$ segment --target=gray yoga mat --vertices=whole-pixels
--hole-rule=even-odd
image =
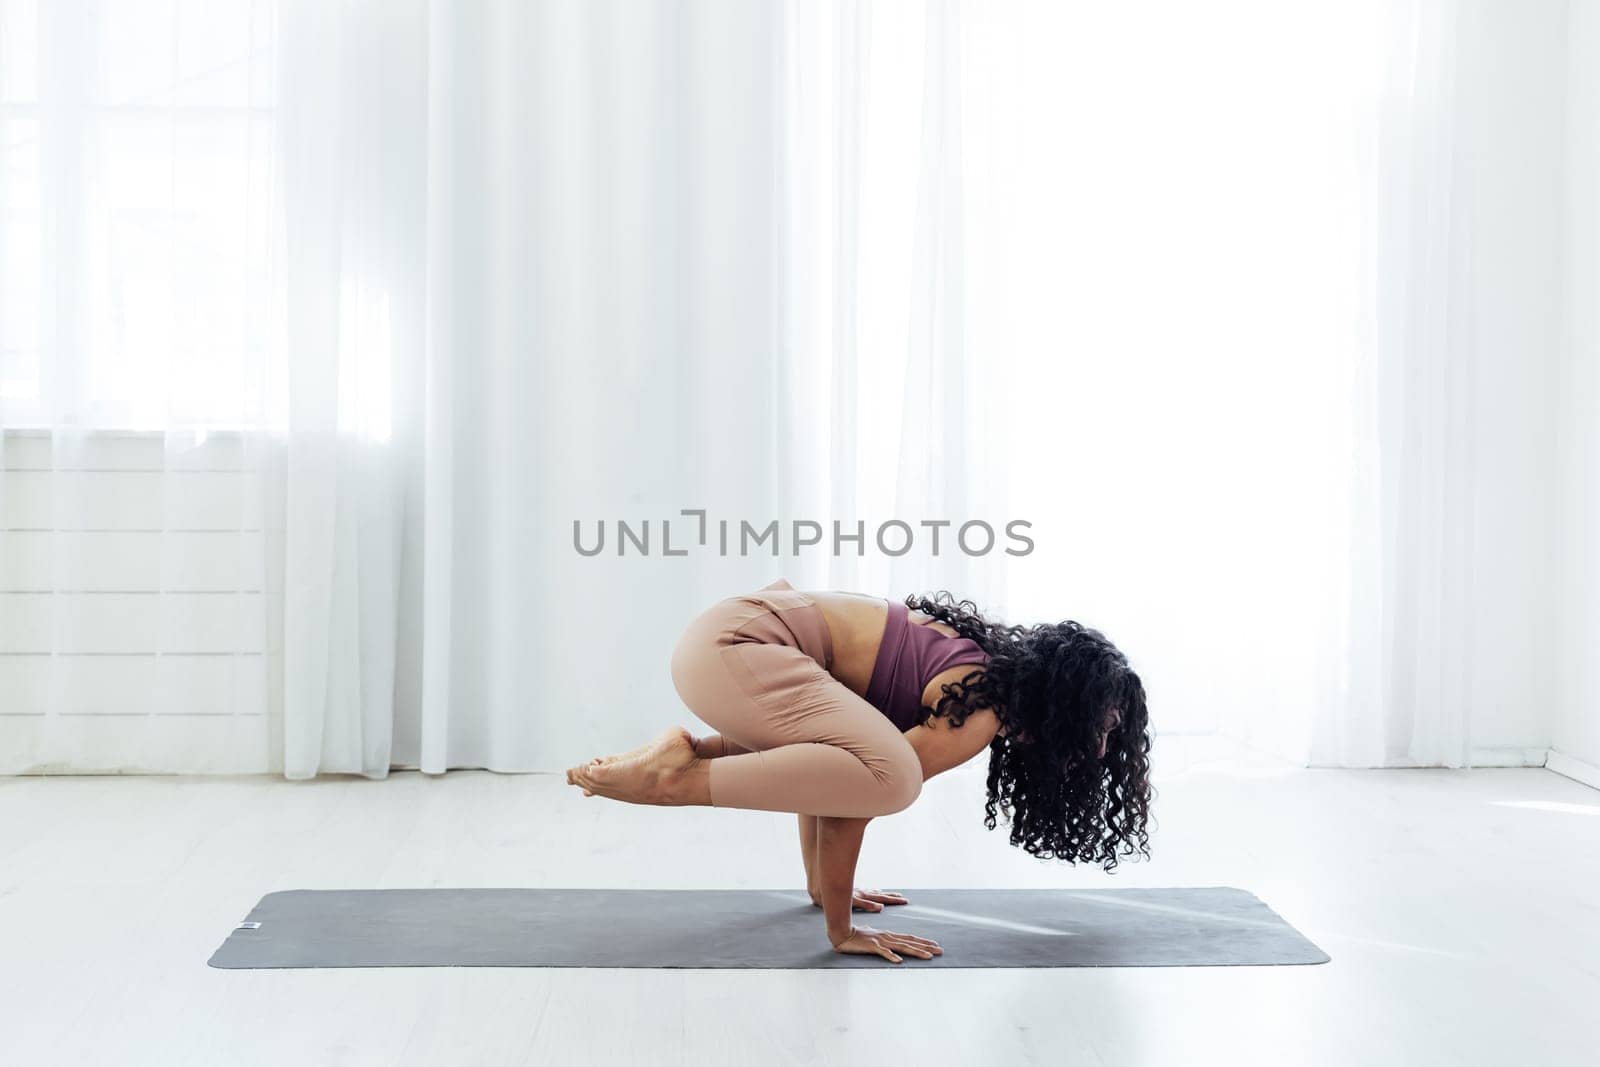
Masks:
[[[903,889],[911,903],[855,915],[856,924],[923,936],[939,942],[944,955],[894,964],[881,957],[836,954],[826,940],[822,913],[801,890],[733,890],[488,889],[294,890],[267,894],[210,958],[215,968],[298,968],[460,966],[635,968],[732,968],[1206,966],[1316,964],[1330,958],[1251,894],[1238,888],[1216,888],[1028,889]]]

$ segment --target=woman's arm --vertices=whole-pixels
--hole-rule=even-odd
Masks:
[[[817,852],[819,887],[829,941],[837,946],[851,937],[855,869],[866,825],[871,817],[859,818],[820,816],[817,820],[818,833]]]
[[[894,963],[904,962],[901,953],[927,959],[942,953],[942,948],[935,941],[915,935],[895,933],[866,926],[857,927],[852,923],[854,870],[866,824],[871,818],[822,817],[818,818],[819,840],[818,858],[827,935],[835,950],[842,953],[880,955]]]
[[[798,819],[800,844],[806,875],[808,891],[815,905],[821,905],[820,878],[817,859],[819,830],[817,816],[800,813]]]
[[[982,708],[969,714],[959,728],[952,727],[946,717],[930,715],[925,722],[905,732],[904,736],[916,752],[922,767],[924,780],[963,763],[990,745],[997,733],[1000,725],[998,717],[992,709]]]
[[[866,823],[871,819],[846,819],[799,814],[799,834],[808,890],[814,904],[823,906],[831,939],[836,930],[848,935],[849,919],[855,899],[853,885],[854,869]],[[991,743],[999,728],[999,719],[991,709],[983,708],[969,714],[960,728],[954,728],[942,717],[930,716],[924,724],[912,728],[904,734],[918,756],[924,780],[967,761]],[[843,898],[838,904],[842,920],[830,909],[828,889],[836,888]],[[875,910],[881,910],[883,903],[903,903],[904,898],[895,893],[876,898]]]
[[[807,887],[813,906],[821,907],[823,903],[817,851],[819,832],[816,816],[801,814],[799,819],[801,846],[807,877]],[[853,890],[852,910],[872,912],[882,912],[886,906],[908,904],[907,897],[897,892],[878,889],[863,889],[858,887]]]

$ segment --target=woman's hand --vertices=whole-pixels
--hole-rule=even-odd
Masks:
[[[942,948],[934,941],[916,936],[877,930],[870,927],[852,925],[849,937],[834,944],[835,951],[847,954],[873,954],[880,955],[894,963],[903,962],[899,952],[918,957],[931,959],[935,955],[942,955]]]
[[[881,912],[885,905],[903,905],[909,903],[908,899],[898,892],[856,888],[852,892],[852,911]],[[808,890],[813,906],[822,907],[822,898],[819,890],[813,888]]]

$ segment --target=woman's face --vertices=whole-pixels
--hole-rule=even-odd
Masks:
[[[1098,761],[1105,759],[1108,748],[1110,734],[1120,727],[1122,720],[1122,712],[1120,708],[1110,708],[1102,718],[1097,736],[1097,746],[1094,758]],[[1018,732],[1013,739],[1019,743],[1027,743],[1029,739],[1025,732]],[[999,732],[1004,735],[1011,736],[1003,727]]]

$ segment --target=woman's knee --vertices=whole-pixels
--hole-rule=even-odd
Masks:
[[[898,812],[910,807],[920,794],[922,787],[922,781],[920,775],[916,775],[897,779],[895,788],[891,792],[889,798],[890,808],[887,814]]]

